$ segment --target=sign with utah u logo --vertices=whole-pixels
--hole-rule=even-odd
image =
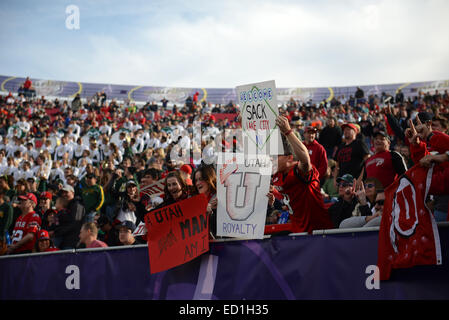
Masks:
[[[256,155],[252,156],[240,154],[225,154],[223,153],[218,156],[219,160],[217,166],[217,198],[218,202],[217,211],[217,235],[222,236],[243,238],[250,239],[263,239],[268,198],[266,196],[269,191],[272,164],[270,158],[267,156]]]
[[[393,248],[397,253],[396,238],[395,233],[397,232],[403,237],[409,237],[414,233],[419,221],[418,214],[418,210],[416,201],[417,197],[415,187],[410,180],[405,177],[401,178],[401,179],[395,195],[393,199],[392,210],[393,223],[391,224],[390,235]],[[425,210],[423,207],[419,210]]]

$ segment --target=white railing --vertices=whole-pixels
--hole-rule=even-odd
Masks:
[[[32,257],[41,255],[62,254],[70,253],[91,252],[97,251],[116,250],[139,248],[147,247],[147,244],[140,244],[142,245],[120,246],[94,248],[72,249],[55,251],[51,252],[33,253],[17,255],[6,255],[0,256],[0,259],[20,258],[27,257]],[[359,228],[333,229],[313,230],[312,237],[317,235],[322,236],[337,234],[348,234],[368,232],[379,231],[379,227],[368,227],[364,228],[363,227]],[[251,241],[251,239],[235,238],[226,238],[224,239],[215,239],[210,241],[213,243],[219,243],[235,241]],[[301,233],[292,233],[287,235],[291,237],[304,236],[309,235],[306,231]],[[438,222],[437,225],[440,228],[444,227],[449,227],[449,221],[445,222]],[[269,239],[273,236],[269,235],[265,235],[263,239]]]

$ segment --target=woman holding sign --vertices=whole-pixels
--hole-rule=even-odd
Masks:
[[[165,179],[164,196],[164,201],[153,210],[158,209],[175,203],[182,200],[189,198],[189,188],[186,182],[182,177],[178,171],[173,171],[168,173]]]
[[[214,239],[216,234],[217,208],[216,185],[216,173],[214,167],[211,165],[202,165],[197,168],[194,174],[194,179],[193,183],[195,190],[197,194],[204,194],[208,200],[207,212],[209,216],[209,222],[210,234]]]

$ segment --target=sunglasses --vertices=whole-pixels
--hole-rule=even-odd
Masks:
[[[365,183],[365,188],[371,188],[375,187],[375,184],[373,183],[367,183],[366,185]]]
[[[344,188],[348,187],[352,187],[354,185],[351,183],[345,182],[342,182],[338,183],[339,188],[340,187],[344,187]]]
[[[375,201],[375,204],[378,205],[384,205],[384,200],[379,200]]]

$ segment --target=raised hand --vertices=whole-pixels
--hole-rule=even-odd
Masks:
[[[284,116],[281,115],[276,118],[276,123],[279,128],[281,131],[281,132],[285,134],[287,132],[291,129],[288,119]]]
[[[361,205],[366,205],[367,203],[366,193],[365,190],[363,182],[359,182],[358,184],[354,178],[354,184],[356,184],[356,189],[355,193]]]
[[[420,138],[417,132],[412,120],[410,118],[409,120],[409,129],[408,127],[405,131],[405,134],[411,144],[419,144],[420,142]],[[418,117],[415,118],[419,119]]]

